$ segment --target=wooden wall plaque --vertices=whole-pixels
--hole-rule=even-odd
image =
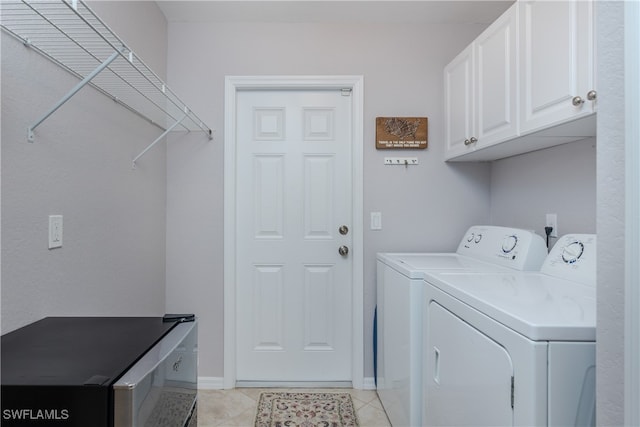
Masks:
[[[427,138],[428,132],[428,117],[376,117],[376,149],[426,149],[428,144]]]

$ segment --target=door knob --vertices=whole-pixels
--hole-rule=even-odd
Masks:
[[[339,254],[342,256],[347,256],[349,252],[349,250],[347,246],[340,246],[338,250]]]
[[[345,235],[347,234],[349,230],[347,226],[345,225],[341,225],[338,230],[341,235]]]

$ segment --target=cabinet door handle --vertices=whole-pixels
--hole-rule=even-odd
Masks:
[[[572,100],[572,104],[575,106],[579,106],[585,102],[580,96],[575,96]]]
[[[594,90],[592,90],[587,93],[587,98],[589,101],[593,101],[596,100],[597,96],[597,92]]]
[[[464,141],[464,145],[467,146],[477,142],[477,138],[473,137],[469,138],[471,139],[467,139]]]

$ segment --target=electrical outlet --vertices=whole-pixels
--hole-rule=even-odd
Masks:
[[[546,215],[546,225],[544,226],[552,227],[552,231],[550,235],[550,237],[555,237],[557,239],[558,235],[557,214],[553,213],[554,214],[548,213]]]
[[[63,229],[63,215],[49,215],[49,249],[59,248],[62,247]]]

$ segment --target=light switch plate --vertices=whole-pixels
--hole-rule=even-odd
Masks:
[[[381,230],[382,228],[382,221],[381,212],[371,212],[371,227],[370,225],[371,230]]]
[[[49,249],[53,249],[62,247],[63,229],[63,215],[49,215]]]

